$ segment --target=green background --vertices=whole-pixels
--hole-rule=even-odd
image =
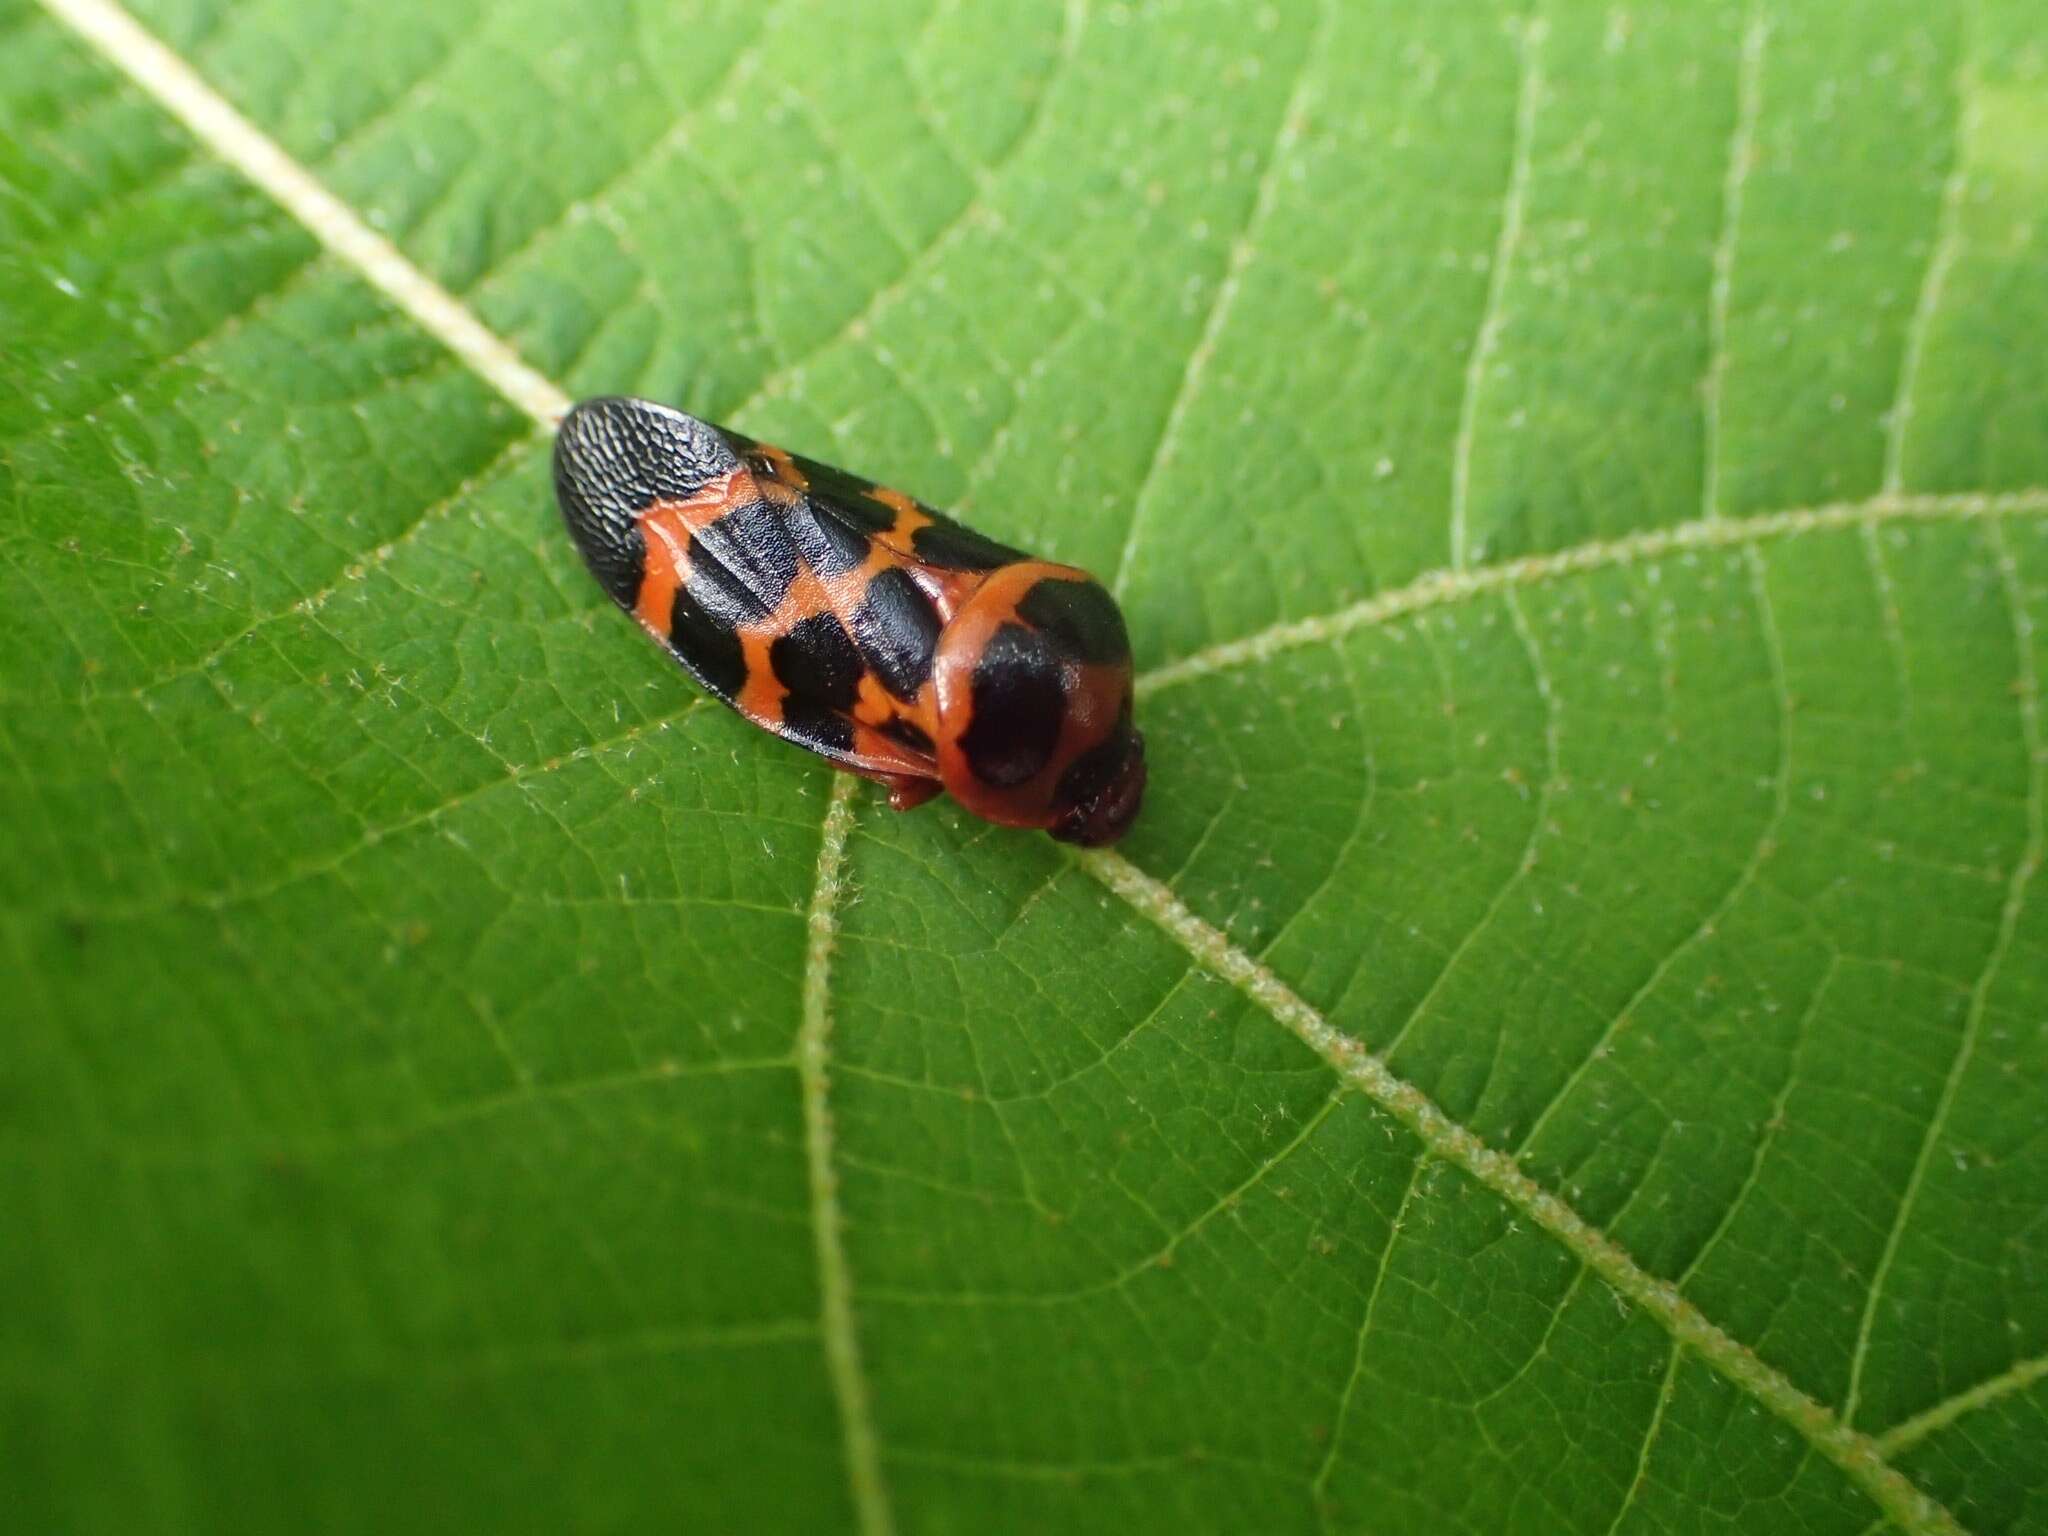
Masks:
[[[569,393],[645,392],[911,490],[1003,538],[1114,579],[1138,647],[1153,789],[1122,865],[860,789],[824,837],[832,775],[711,706],[604,602],[558,528],[538,427],[69,29],[26,0],[0,0],[0,1484],[13,1530],[1794,1531],[2048,1532],[2048,916],[2042,888],[2048,650],[2048,24],[2032,2],[1545,4],[688,4],[143,0],[134,13],[258,128]]]

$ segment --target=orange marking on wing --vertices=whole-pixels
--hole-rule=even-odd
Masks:
[[[885,487],[876,487],[867,493],[868,498],[892,512],[895,516],[892,524],[874,535],[877,542],[893,551],[905,560],[914,562],[917,558],[912,539],[917,529],[930,525],[934,519],[905,494]]]
[[[921,584],[934,599],[943,623],[949,623],[988,579],[991,573],[976,571],[951,571],[933,567],[917,566],[916,571],[922,579]]]
[[[900,523],[905,516],[915,520],[909,525],[913,528],[931,522],[929,516],[920,510],[914,500],[901,492],[887,487],[876,486],[866,493],[869,498],[896,513]]]
[[[675,591],[687,580],[689,538],[732,506],[743,489],[751,487],[751,479],[742,467],[714,479],[685,500],[653,503],[639,518],[645,553],[643,579],[634,607],[635,616],[652,632],[666,640],[670,632]]]
[[[693,532],[706,526],[733,506],[751,498],[756,483],[742,464],[711,480],[689,497],[679,501],[656,503],[642,518],[650,518],[660,513],[672,513],[681,529]]]
[[[860,769],[866,776],[888,779],[903,777],[937,780],[931,759],[863,724],[854,725],[852,753],[860,760]]]
[[[664,506],[652,509],[640,519],[645,553],[643,576],[634,611],[641,623],[664,641],[669,637],[675,594],[685,578],[688,535],[674,509]]]
[[[826,583],[806,564],[800,564],[795,576],[767,626],[777,633],[785,633],[796,624],[818,613],[835,611],[833,586]]]
[[[899,713],[896,703],[883,687],[872,671],[863,671],[858,682],[858,695],[853,712],[856,721],[867,726],[878,727],[886,724]]]
[[[764,499],[775,505],[786,509],[797,505],[802,498],[802,488],[771,476],[750,476],[750,483]]]
[[[789,692],[774,674],[769,655],[772,636],[758,632],[750,626],[739,630],[743,658],[747,669],[746,676],[733,702],[740,712],[755,720],[768,723],[780,723],[782,702]]]
[[[764,443],[756,443],[751,451],[768,466],[772,478],[797,491],[808,490],[808,479],[787,451],[779,447]]]
[[[926,514],[913,512],[909,518],[899,520],[898,525],[875,535],[864,563],[853,572],[832,580],[835,592],[845,582],[853,585],[845,611],[850,612],[875,576],[890,568],[902,568],[933,603],[943,627],[985,580],[988,573],[980,571],[955,571],[928,565],[919,560],[909,543],[909,532],[932,521]]]

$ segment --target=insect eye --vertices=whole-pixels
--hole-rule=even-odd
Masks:
[[[1073,762],[1062,776],[1055,792],[1055,803],[1068,808],[1065,815],[1048,830],[1055,839],[1092,847],[1116,841],[1128,830],[1142,803],[1147,777],[1143,736],[1129,726],[1126,718],[1109,738]]]

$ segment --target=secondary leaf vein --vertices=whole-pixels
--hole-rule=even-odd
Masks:
[[[1968,152],[1975,120],[1976,100],[1973,75],[1967,65],[1959,72],[1956,84],[1959,106],[1952,162],[1942,190],[1936,233],[1903,347],[1894,401],[1886,419],[1886,433],[1881,485],[1886,493],[1898,494],[1904,487],[1907,440],[1914,408],[1913,396],[1919,381],[1927,343],[1959,245],[1961,208],[1968,185]]]
[[[1448,539],[1450,566],[1462,570],[1469,562],[1469,510],[1471,467],[1476,432],[1479,394],[1504,323],[1504,303],[1508,273],[1522,235],[1533,151],[1534,132],[1542,85],[1540,51],[1545,33],[1544,23],[1532,16],[1522,20],[1516,37],[1521,69],[1513,139],[1496,243],[1490,262],[1486,295],[1467,360],[1453,452]]]
[[[2034,628],[2017,565],[1997,525],[1990,528],[2000,580],[2014,627],[2017,674],[2016,698],[2027,777],[2024,850],[2011,872],[1997,935],[1972,991],[1960,1038],[1870,1284],[1859,1326],[1842,1413],[1843,1422],[1852,1424],[1861,1401],[1864,1376],[1879,1308],[1915,1207],[1977,1048],[1992,988],[2012,947],[2029,885],[2042,860],[2048,832],[2048,817],[2044,817],[2044,772],[2048,772],[2039,713],[2039,683],[2034,653]]]
[[[1282,652],[1336,641],[1353,632],[1510,589],[1550,582],[1584,572],[1633,565],[1691,551],[1733,548],[1874,523],[1994,520],[2048,513],[2048,486],[2005,492],[1965,492],[1937,495],[1881,494],[1868,500],[1790,509],[1738,519],[1697,520],[1607,540],[1593,540],[1543,554],[1476,568],[1436,571],[1328,614],[1287,622],[1197,651],[1142,673],[1136,681],[1140,698],[1219,672],[1256,664]]]
[[[1149,497],[1173,455],[1186,416],[1233,309],[1246,271],[1256,253],[1255,240],[1271,213],[1281,182],[1281,170],[1301,133],[1311,79],[1318,64],[1332,9],[1326,2],[1282,110],[1242,228],[1230,251],[1199,336],[1189,353],[1150,460],[1133,497],[1129,526],[1116,569],[1108,584],[1111,591],[1122,596],[1139,541]]]
[[[815,886],[810,909],[797,1058],[802,1095],[824,1351],[841,1422],[844,1453],[854,1506],[863,1536],[892,1536],[894,1521],[883,1478],[853,1312],[850,1274],[843,1243],[829,1095],[830,1030],[829,969],[838,926],[837,907],[844,888],[843,862],[859,780],[848,774],[835,774],[823,822]]]
[[[1736,247],[1747,178],[1754,160],[1756,127],[1761,107],[1762,62],[1770,27],[1760,12],[1752,8],[1745,26],[1741,47],[1735,124],[1731,135],[1723,193],[1721,227],[1713,250],[1709,306],[1709,358],[1703,389],[1703,483],[1701,516],[1709,520],[1720,516],[1719,487],[1722,394],[1729,361],[1728,327]]]
[[[1884,1460],[1874,1440],[1857,1432],[1700,1312],[1674,1285],[1644,1270],[1625,1249],[1525,1172],[1515,1160],[1445,1114],[1423,1091],[1393,1073],[1381,1058],[1335,1027],[1268,969],[1187,908],[1172,891],[1120,856],[1103,849],[1073,854],[1083,869],[1161,928],[1203,968],[1230,983],[1321,1056],[1333,1071],[1408,1127],[1438,1159],[1456,1165],[1512,1207],[1527,1215],[1628,1301],[1643,1308],[1684,1345],[1793,1428],[1880,1506],[1901,1529],[1919,1535],[1959,1536],[1960,1528],[1945,1509]]]

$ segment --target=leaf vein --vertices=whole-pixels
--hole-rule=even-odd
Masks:
[[[797,1049],[824,1353],[839,1414],[851,1496],[862,1536],[890,1536],[894,1528],[859,1350],[849,1267],[843,1241],[829,1094],[830,1038],[829,971],[838,929],[838,903],[845,887],[844,858],[859,779],[839,773],[834,777],[821,830],[816,880],[807,923],[808,933]]]
[[[2043,780],[2048,764],[2039,715],[2039,683],[2034,654],[2034,627],[2015,560],[1997,524],[1989,525],[2001,586],[2013,623],[2017,666],[2016,698],[2027,778],[2024,849],[2010,876],[1998,931],[1971,994],[1962,1029],[1940,1095],[1929,1121],[1871,1282],[1859,1325],[1842,1414],[1843,1423],[1852,1423],[1862,1398],[1863,1378],[1880,1303],[1929,1170],[1977,1047],[1992,987],[2014,942],[2028,887],[2043,858],[2048,832]]]
[[[1926,346],[1960,245],[1960,211],[1968,184],[1968,151],[1977,108],[1973,74],[1967,62],[1957,76],[1958,113],[1952,162],[1942,187],[1936,233],[1902,350],[1894,401],[1887,415],[1881,486],[1886,493],[1898,494],[1904,487],[1907,440],[1914,408],[1913,398],[1924,359]]]
[[[1367,1342],[1376,1309],[1403,1227],[1405,1218],[1430,1157],[1426,1151],[1417,1155],[1411,1165],[1409,1176],[1389,1225],[1371,1286],[1365,1298],[1357,1330],[1352,1363],[1330,1427],[1326,1449],[1311,1486],[1321,1530],[1328,1531],[1331,1523],[1326,1490],[1342,1447],[1343,1428],[1358,1386],[1365,1373]]]
[[[1053,92],[1055,81],[1047,81],[1031,119],[996,162],[981,175],[979,184],[949,221],[908,260],[897,278],[877,289],[870,299],[829,337],[781,363],[759,381],[745,397],[719,409],[722,418],[739,422],[756,406],[781,396],[800,376],[805,366],[843,341],[862,335],[875,317],[908,292],[913,281],[987,212],[988,192],[1000,175],[1019,158],[1045,119],[1042,100]],[[1078,27],[1085,22],[1086,4],[1069,5],[1059,61],[1070,63],[1077,50]]]
[[[1710,911],[1690,933],[1663,954],[1609,1022],[1600,1038],[1553,1094],[1513,1149],[1517,1157],[1533,1149],[1542,1130],[1597,1063],[1606,1058],[1621,1030],[1690,950],[1713,936],[1744,894],[1750,890],[1775,850],[1790,808],[1790,789],[1793,706],[1783,649],[1761,559],[1753,544],[1744,549],[1770,669],[1772,692],[1776,707],[1777,753],[1772,777],[1773,805],[1742,867]]]
[[[1545,707],[1545,774],[1516,865],[1478,918],[1449,953],[1431,983],[1380,1052],[1383,1057],[1391,1059],[1413,1027],[1424,1018],[1472,948],[1497,919],[1510,895],[1536,867],[1538,845],[1552,809],[1555,792],[1562,778],[1560,712],[1558,698],[1525,613],[1510,591],[1506,596],[1512,625],[1527,655],[1532,677]],[[1496,1030],[1494,1043],[1497,1062],[1500,1039]]]
[[[41,0],[45,7],[121,70],[207,146],[275,200],[335,254],[511,401],[539,421],[552,424],[572,403],[562,389],[532,368],[444,287],[432,279],[206,82],[197,72],[110,0]]]
[[[1203,325],[1188,356],[1149,461],[1133,496],[1131,517],[1117,566],[1108,584],[1110,590],[1121,598],[1141,535],[1148,500],[1173,453],[1186,416],[1233,309],[1245,273],[1255,254],[1255,239],[1276,203],[1283,165],[1301,134],[1310,81],[1317,67],[1333,11],[1327,0],[1283,106],[1242,226],[1229,251]]]
[[[1437,1158],[1460,1168],[1510,1206],[1524,1213],[1627,1300],[1644,1309],[1678,1340],[1799,1433],[1909,1533],[1954,1536],[1961,1530],[1947,1510],[1884,1460],[1875,1442],[1859,1433],[1704,1315],[1670,1283],[1645,1271],[1624,1248],[1525,1172],[1514,1159],[1448,1116],[1420,1089],[1393,1073],[1379,1057],[1336,1028],[1273,973],[1188,909],[1170,889],[1111,851],[1093,850],[1071,854],[1080,867],[1162,929],[1204,969],[1233,985],[1323,1058],[1333,1071],[1407,1126]]]
[[[1770,24],[1752,4],[1741,42],[1735,122],[1729,145],[1723,193],[1721,226],[1713,249],[1708,313],[1709,351],[1702,401],[1703,460],[1702,519],[1714,519],[1721,515],[1719,500],[1722,395],[1729,362],[1728,330],[1737,240],[1747,179],[1754,160],[1756,127],[1761,111],[1763,58]]]
[[[1478,404],[1485,374],[1503,327],[1507,277],[1522,236],[1541,86],[1540,51],[1546,28],[1534,15],[1523,17],[1517,29],[1516,44],[1520,59],[1520,74],[1511,151],[1495,247],[1489,265],[1487,290],[1466,363],[1453,453],[1448,536],[1449,563],[1453,569],[1464,569],[1469,563],[1469,510],[1471,467],[1476,435]]]
[[[1647,1478],[1653,1450],[1659,1436],[1676,1381],[1679,1366],[1685,1352],[1682,1346],[1673,1341],[1655,1408],[1647,1421],[1631,1482],[1607,1530],[1607,1536],[1615,1536],[1642,1489]]]
[[[475,297],[554,236],[565,225],[605,202],[628,181],[689,142],[690,130],[704,107],[716,102],[735,83],[755,66],[763,50],[763,41],[774,28],[780,5],[771,5],[762,12],[754,42],[735,51],[710,84],[695,96],[700,111],[682,114],[638,149],[629,149],[619,166],[587,193],[566,198],[557,214],[528,230],[514,247],[497,255],[470,281],[465,294]]]
[[[1876,1441],[1886,1456],[1894,1456],[1965,1416],[2048,1378],[2048,1354],[2024,1360],[1997,1374],[1892,1427]]]
[[[1259,663],[1286,651],[1335,642],[1354,632],[1506,590],[1546,583],[1596,570],[1626,567],[1692,551],[1733,548],[1853,527],[1861,523],[1990,521],[2048,513],[2048,486],[2001,492],[1961,492],[1937,495],[1881,494],[1868,500],[1789,509],[1738,519],[1696,520],[1607,540],[1595,540],[1491,566],[1432,571],[1406,584],[1323,615],[1280,623],[1246,636],[1213,645],[1148,670],[1136,679],[1140,698],[1219,672]]]

